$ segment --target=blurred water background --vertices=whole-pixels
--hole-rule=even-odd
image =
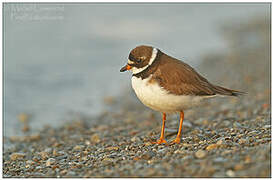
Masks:
[[[124,89],[130,89],[130,74],[119,74],[119,68],[126,63],[129,52],[137,45],[146,44],[154,46],[173,56],[185,61],[194,67],[198,66],[207,54],[218,52],[228,53],[231,47],[226,38],[234,38],[232,33],[224,36],[227,25],[232,23],[239,28],[258,18],[265,21],[270,18],[270,4],[245,4],[241,3],[217,4],[163,3],[159,4],[108,4],[104,3],[98,4],[25,4],[4,3],[4,45],[4,136],[17,135],[21,133],[18,117],[21,113],[31,115],[31,127],[39,128],[46,124],[57,126],[81,113],[90,116],[94,116],[104,111],[103,98],[120,95]],[[249,31],[248,39],[238,44],[251,46],[257,42],[255,32]]]

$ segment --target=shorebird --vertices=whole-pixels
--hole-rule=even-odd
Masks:
[[[242,92],[225,88],[220,86],[214,85],[205,78],[195,71],[192,67],[185,63],[164,53],[159,49],[149,46],[142,45],[135,48],[130,52],[127,64],[120,69],[120,73],[131,69],[132,73],[132,78],[131,80],[132,86],[137,96],[144,105],[154,110],[162,113],[162,122],[161,135],[158,141],[153,143],[160,144],[167,143],[164,137],[166,114],[171,113],[180,113],[180,122],[178,132],[176,137],[171,143],[180,143],[182,127],[184,116],[184,110],[197,106],[204,100],[219,96],[238,96],[244,93]]]

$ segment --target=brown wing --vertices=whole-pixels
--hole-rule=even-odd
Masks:
[[[163,54],[161,58],[160,64],[154,73],[153,78],[160,83],[160,85],[170,92],[179,95],[202,95],[200,96],[214,95],[216,94],[214,86],[210,83],[203,77],[197,73],[194,69],[185,63],[164,54]],[[165,56],[164,58],[162,57]]]

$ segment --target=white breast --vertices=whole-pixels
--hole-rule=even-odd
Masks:
[[[159,86],[159,84],[155,83],[152,84],[147,82],[150,80],[151,76],[145,79],[138,78],[134,76],[132,78],[132,86],[137,96],[141,101],[143,104],[154,110],[167,113],[179,112],[179,111],[191,108],[200,104],[202,99],[206,98],[207,97],[202,97],[186,95],[175,95],[167,92],[166,90]]]

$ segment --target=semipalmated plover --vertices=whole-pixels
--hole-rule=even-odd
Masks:
[[[184,113],[183,111],[192,107],[197,106],[205,99],[220,96],[237,96],[243,94],[243,92],[229,89],[214,85],[195,71],[192,67],[187,64],[164,53],[158,49],[150,46],[138,46],[131,51],[129,55],[128,62],[125,66],[120,69],[120,73],[131,69],[132,73],[132,86],[137,96],[143,104],[156,111],[162,112],[163,118],[161,133],[160,139],[156,143],[158,144],[167,143],[164,137],[165,122],[166,118],[166,113],[171,113],[180,112],[180,123],[178,132],[176,138],[172,143],[180,143],[182,126],[184,117]]]

